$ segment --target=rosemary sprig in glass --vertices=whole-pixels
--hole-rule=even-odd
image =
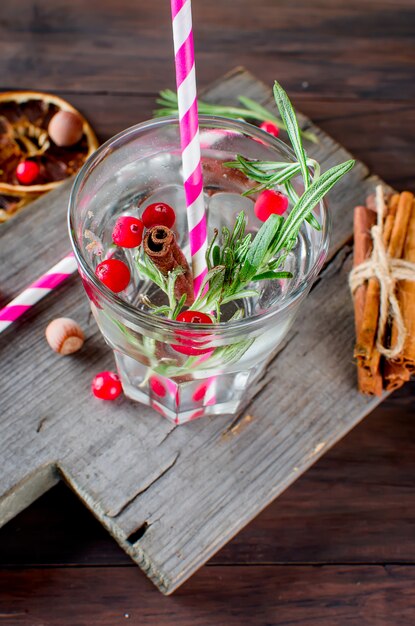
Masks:
[[[232,230],[224,227],[219,237],[218,230],[209,244],[206,256],[208,272],[199,293],[190,309],[207,313],[218,323],[221,318],[221,307],[229,302],[257,296],[258,292],[255,288],[255,283],[265,280],[287,279],[292,277],[290,273],[284,270],[284,262],[295,245],[303,222],[308,221],[313,228],[320,229],[320,225],[312,214],[314,208],[330,190],[354,165],[353,159],[336,166],[321,174],[319,163],[307,156],[302,141],[302,136],[294,110],[287,95],[279,83],[275,82],[274,95],[282,123],[288,135],[296,158],[296,162],[251,161],[238,154],[235,161],[226,164],[239,170],[259,185],[247,193],[255,193],[281,184],[294,205],[287,217],[271,214],[254,237],[246,233],[247,219],[243,212],[238,215]],[[166,279],[145,255],[138,253],[137,264],[139,272],[157,284],[168,295],[169,305],[154,308],[154,312],[174,319],[183,307],[184,298],[177,302],[174,295],[174,283],[178,274],[172,271]],[[292,183],[293,178],[301,174],[304,182],[304,192],[299,198]],[[175,94],[164,91],[164,101],[177,102]],[[234,115],[239,115],[238,109],[232,109]],[[241,101],[246,105],[250,101],[245,98]],[[259,104],[256,108],[258,116],[261,108]]]
[[[208,103],[202,100],[198,100],[198,109],[200,114],[219,116],[232,119],[240,118],[249,122],[254,121],[259,122],[270,121],[276,124],[279,128],[288,132],[285,121],[255,101],[245,96],[237,96],[241,106],[237,107],[233,106],[219,105]],[[177,93],[168,89],[159,92],[159,97],[155,100],[159,107],[153,111],[154,117],[159,117],[178,114],[178,106]],[[301,130],[300,132],[302,137],[307,140],[314,143],[319,143],[315,134],[309,131]]]

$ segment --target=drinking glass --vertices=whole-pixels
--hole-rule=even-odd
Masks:
[[[181,157],[179,124],[177,118],[160,118],[139,124],[122,132],[101,146],[86,163],[75,180],[69,204],[69,231],[78,266],[94,317],[105,340],[112,349],[125,395],[134,400],[152,407],[160,414],[178,424],[208,415],[233,414],[240,410],[254,381],[260,376],[273,353],[284,338],[325,260],[328,246],[329,222],[326,206],[321,201],[312,212],[322,227],[314,230],[308,223],[303,223],[296,245],[285,261],[284,269],[292,272],[293,278],[252,283],[259,295],[225,305],[220,323],[193,325],[165,318],[153,313],[149,305],[158,306],[166,303],[166,296],[152,283],[140,276],[135,261],[137,251],[113,246],[111,235],[116,219],[121,215],[140,216],[147,206],[155,202],[166,202],[176,211],[175,236],[190,263]],[[245,122],[209,116],[200,116],[200,132],[205,201],[209,238],[218,230],[220,238],[223,227],[231,229],[239,212],[244,210],[248,221],[247,232],[254,236],[262,224],[254,215],[254,196],[243,196],[254,184],[240,172],[224,165],[240,154],[249,159],[291,162],[295,158],[290,149],[280,140]],[[98,263],[109,257],[121,259],[130,266],[131,282],[124,292],[116,295],[97,279],[94,272]],[[304,190],[299,176],[291,182],[298,195]]]

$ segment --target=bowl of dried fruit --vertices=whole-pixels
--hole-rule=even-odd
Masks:
[[[58,187],[65,180],[75,174],[98,146],[98,141],[92,128],[85,118],[70,104],[56,95],[32,91],[11,91],[0,94],[0,222],[5,222],[30,201],[46,192]]]

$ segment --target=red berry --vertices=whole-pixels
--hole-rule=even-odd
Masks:
[[[119,378],[116,373],[109,371],[104,371],[97,374],[93,379],[91,387],[93,395],[98,398],[104,400],[115,400],[122,392],[122,386]]]
[[[193,401],[198,402],[202,400],[206,394],[208,388],[207,384],[202,384],[194,392],[192,397]]]
[[[278,126],[274,123],[270,121],[265,121],[260,124],[260,128],[266,132],[274,136],[274,137],[278,137],[280,132],[280,130]]]
[[[176,217],[173,208],[168,205],[164,203],[160,202],[161,203],[155,203],[147,206],[142,215],[142,220],[146,228],[150,228],[153,226],[157,226],[162,225],[168,228],[172,228],[175,222]]]
[[[288,208],[289,200],[285,195],[277,191],[269,190],[265,190],[260,193],[255,203],[254,210],[256,215],[259,220],[265,222],[271,214],[283,215]]]
[[[33,184],[37,177],[39,176],[40,170],[39,166],[36,162],[28,160],[29,161],[23,161],[18,164],[16,170],[16,175],[18,182],[24,185],[29,185]]]
[[[163,398],[166,394],[166,389],[162,382],[157,378],[153,375],[150,379],[150,386],[153,393]]]
[[[200,409],[196,411],[190,416],[189,421],[197,419],[203,416],[205,413],[203,409]]]
[[[113,242],[120,247],[131,248],[138,247],[141,243],[144,226],[142,221],[137,218],[129,216],[120,216],[117,220],[112,233]]]
[[[102,283],[112,291],[116,293],[123,291],[129,283],[130,279],[130,271],[126,264],[120,260],[116,259],[108,259],[98,264],[96,268],[95,273]]]
[[[202,312],[192,311],[188,310],[181,313],[176,317],[177,321],[189,323],[195,323],[212,324],[212,320],[210,316]]]
[[[178,331],[176,334],[180,344],[172,345],[173,349],[182,354],[196,356],[205,354],[211,351],[211,348],[203,348],[203,343],[199,339],[204,335],[193,333],[190,331]],[[177,316],[177,321],[188,323],[205,324],[213,324],[212,319],[205,313],[194,311],[184,311]],[[192,338],[198,337],[197,342]]]

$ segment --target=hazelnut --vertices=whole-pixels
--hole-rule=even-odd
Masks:
[[[79,350],[82,346],[84,342],[84,333],[78,324],[73,320],[69,318],[57,318],[50,322],[45,331],[47,341],[52,350],[62,355],[69,355]]]
[[[80,116],[76,113],[63,110],[59,110],[51,119],[48,126],[48,132],[49,136],[56,145],[60,147],[66,147],[71,146],[79,142],[83,134],[83,122]]]

